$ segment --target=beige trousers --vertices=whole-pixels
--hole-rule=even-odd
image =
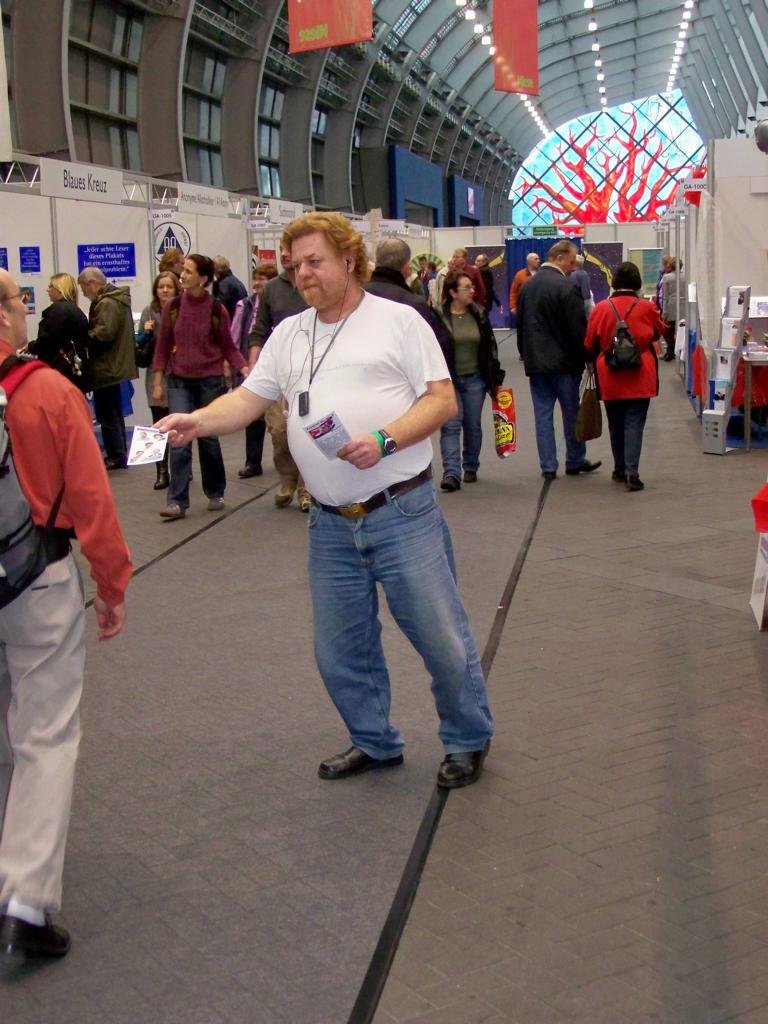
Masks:
[[[12,898],[46,912],[60,910],[63,866],[80,732],[79,707],[83,681],[85,651],[83,591],[80,574],[71,555],[53,564],[19,597],[0,611],[0,909]]]
[[[274,466],[280,476],[281,490],[292,493],[297,490],[300,498],[307,492],[297,466],[290,452],[287,437],[287,424],[284,412],[285,404],[283,399],[278,399],[267,410],[265,416],[266,424],[272,441]]]

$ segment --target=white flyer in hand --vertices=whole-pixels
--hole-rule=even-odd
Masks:
[[[127,462],[129,466],[147,464],[157,462],[163,458],[167,444],[167,434],[152,427],[135,426],[134,428]]]
[[[330,459],[336,458],[339,450],[351,440],[349,433],[334,411],[326,416],[305,428],[306,432],[326,457]]]

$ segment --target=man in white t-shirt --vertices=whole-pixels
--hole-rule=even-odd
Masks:
[[[237,430],[261,414],[278,395],[286,396],[289,446],[313,500],[309,523],[309,559],[317,663],[328,692],[349,730],[352,747],[320,763],[319,776],[334,780],[403,763],[403,739],[389,720],[390,683],[381,642],[377,587],[380,583],[394,619],[422,657],[431,676],[445,756],[438,773],[438,785],[449,789],[467,785],[479,779],[493,728],[478,652],[457,587],[451,542],[432,484],[430,435],[456,413],[454,391],[445,361],[433,332],[415,309],[362,291],[369,267],[364,242],[349,220],[337,213],[310,213],[288,225],[280,245],[290,246],[296,285],[310,308],[279,323],[244,386],[192,414],[173,414],[158,423],[174,445]]]

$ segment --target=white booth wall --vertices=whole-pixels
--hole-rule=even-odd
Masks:
[[[718,295],[724,295],[726,287],[731,284],[750,284],[753,295],[768,295],[768,156],[758,150],[752,138],[716,139],[711,150],[713,190],[717,211],[716,244],[719,250]]]

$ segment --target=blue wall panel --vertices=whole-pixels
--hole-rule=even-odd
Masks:
[[[435,212],[434,227],[441,227],[445,225],[443,188],[444,182],[442,169],[437,165],[400,147],[391,146],[389,152],[391,219],[406,219],[406,201],[432,208]]]
[[[484,189],[457,175],[453,175],[448,178],[448,208],[449,226],[460,226],[464,217],[464,223],[470,222],[478,225],[484,223]],[[470,209],[470,193],[472,197],[472,209]]]

